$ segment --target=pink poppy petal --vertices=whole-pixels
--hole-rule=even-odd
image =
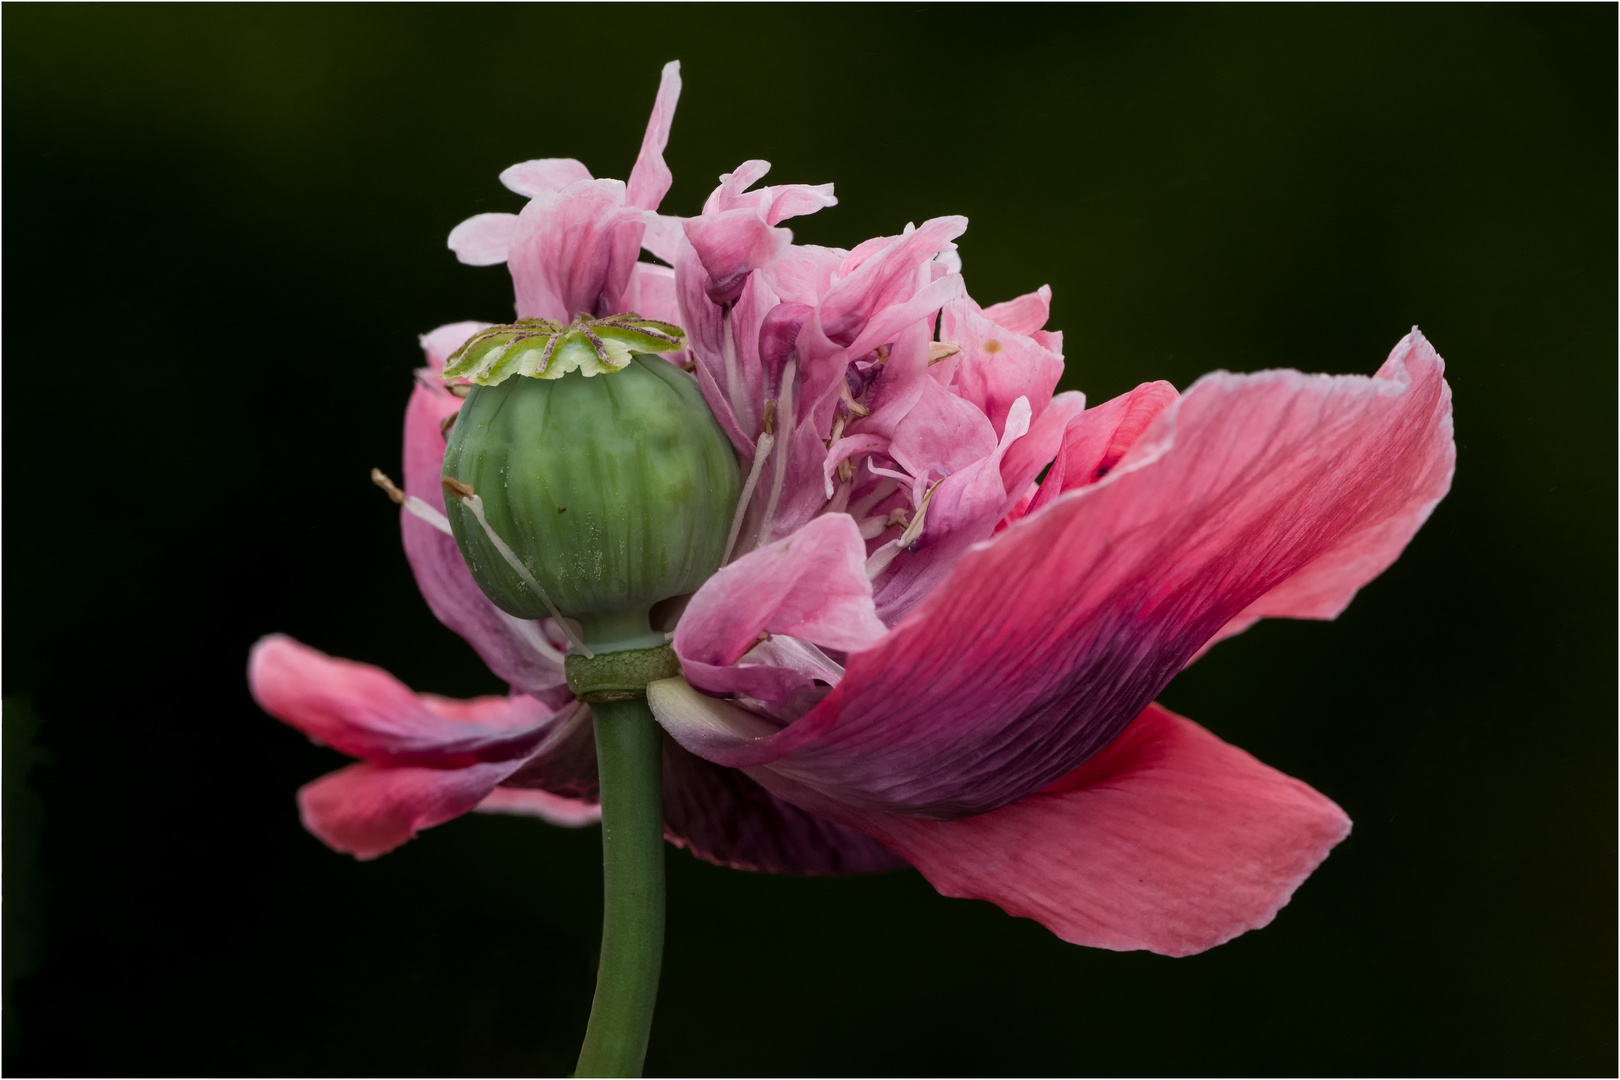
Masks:
[[[1032,424],[1028,433],[1009,447],[1001,461],[1001,477],[1006,490],[1023,498],[1029,485],[1058,455],[1071,424],[1084,413],[1086,399],[1082,392],[1069,391],[1054,396]]]
[[[667,741],[664,756],[664,806],[666,839],[706,861],[748,871],[808,875],[848,875],[874,873],[904,868],[905,862],[882,844],[861,832],[818,817],[772,795],[740,771],[719,767],[692,755]]]
[[[1052,293],[1050,285],[1043,285],[1034,293],[1026,294],[1009,301],[996,304],[984,309],[983,314],[987,319],[1013,333],[1028,336],[1040,330],[1048,320]],[[1053,350],[1061,354],[1061,348]]]
[[[827,340],[845,347],[855,341],[873,315],[912,296],[917,290],[917,270],[967,228],[967,218],[950,216],[930,220],[915,230],[899,237],[882,238],[882,246],[867,255],[844,277],[833,285],[821,302],[817,315],[818,330]]]
[[[887,631],[875,614],[865,564],[865,544],[853,519],[843,514],[829,514],[814,520],[793,535],[752,552],[718,571],[691,599],[675,632],[674,646],[692,683],[717,692],[729,692],[749,676],[748,669],[730,667],[755,645],[762,633],[783,634],[842,650],[862,648],[878,640]]]
[[[303,825],[331,848],[365,861],[379,857],[415,837],[419,830],[438,825],[475,809],[518,764],[514,761],[475,764],[464,768],[439,769],[410,766],[385,766],[362,761],[305,785],[297,794]]]
[[[786,251],[792,239],[790,230],[770,227],[751,207],[741,208],[685,219],[682,224],[686,237],[696,251],[707,278],[705,290],[712,303],[723,305],[731,302],[738,297],[748,276],[756,269],[772,263]]]
[[[581,180],[559,191],[538,193],[522,210],[507,261],[513,278],[519,316],[569,320],[578,312],[609,314],[617,311],[645,231],[640,212],[625,206],[625,185],[617,180]]]
[[[681,240],[683,236],[682,219],[671,216],[650,213],[644,218],[645,232],[642,239],[642,248],[673,267],[679,253]]]
[[[956,359],[952,385],[958,394],[987,414],[999,437],[1012,402],[1021,397],[1027,398],[1035,416],[1039,416],[1052,396],[1064,368],[1063,357],[1028,337],[998,325],[979,311],[971,299],[964,298],[945,305],[941,315],[940,338],[958,343],[962,350]]]
[[[457,225],[448,236],[447,245],[463,264],[477,266],[496,265],[507,261],[510,248],[518,233],[518,215],[507,213],[483,213],[474,216]]]
[[[265,711],[321,743],[351,755],[367,759],[428,764],[524,758],[542,741],[551,725],[553,709],[528,695],[459,701],[414,693],[386,672],[373,666],[330,657],[283,635],[270,635],[257,642],[250,653],[249,682],[254,698]]]
[[[635,266],[625,301],[626,307],[645,318],[677,324],[682,320],[676,294],[675,274],[672,268],[639,261]]]
[[[670,61],[662,70],[660,85],[640,150],[627,186],[627,203],[646,210],[656,210],[672,184],[672,173],[663,158],[682,86],[679,61]]]
[[[566,827],[579,827],[600,822],[602,809],[598,803],[560,796],[541,790],[498,786],[475,807],[478,812],[537,817],[551,824]]]
[[[1447,489],[1454,459],[1450,399],[1439,356],[1414,332],[1374,378],[1310,376],[1291,371],[1207,375],[1161,415],[1103,480],[1068,493],[963,554],[948,578],[878,645],[849,654],[845,678],[813,712],[773,734],[724,747],[709,759],[735,766],[770,766],[806,786],[853,804],[945,819],[988,812],[1038,790],[1077,767],[1113,739],[1212,636],[1256,601],[1308,567],[1373,566],[1358,560],[1370,541],[1392,557]]]
[[[836,205],[838,201],[833,192],[835,187],[831,182],[817,185],[794,184],[777,186],[769,189],[770,204],[766,217],[767,223],[774,226],[789,218],[806,215]]]
[[[565,158],[552,158],[531,160],[510,166],[499,175],[500,182],[511,191],[531,198],[544,192],[558,191],[577,181],[592,179],[592,175],[583,163],[575,159]]]
[[[1195,724],[1156,705],[1149,706],[1113,743],[1075,772],[1047,789],[988,814],[946,822],[881,814],[859,816],[858,824],[913,863],[946,896],[990,900],[1014,916],[1031,917],[1071,943],[1122,951],[1142,949],[1177,957],[1200,952],[1270,923],[1301,883],[1349,832],[1352,824],[1338,806],[1303,783],[1274,770]]]

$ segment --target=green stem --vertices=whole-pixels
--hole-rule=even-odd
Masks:
[[[593,702],[592,707],[599,768],[604,865],[604,921],[597,986],[590,1019],[574,1075],[582,1077],[640,1077],[658,990],[665,925],[665,872],[661,783],[662,733],[643,697]]]

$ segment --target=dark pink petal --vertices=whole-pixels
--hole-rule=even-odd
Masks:
[[[551,824],[567,827],[577,827],[597,823],[602,816],[599,803],[555,795],[539,789],[523,789],[500,786],[495,788],[475,809],[479,812],[537,817]]]
[[[906,862],[868,835],[816,816],[770,794],[742,772],[713,765],[666,740],[664,756],[664,810],[666,838],[706,861],[743,870],[804,875],[846,875],[872,873],[904,868]]]
[[[524,691],[558,704],[567,697],[561,655],[536,621],[516,619],[494,606],[471,577],[453,537],[402,508],[401,529],[406,556],[428,606],[440,621],[465,639],[499,678]],[[441,421],[458,411],[462,401],[450,394],[433,374],[450,352],[481,324],[455,324],[423,337],[431,364],[415,387],[407,410],[404,438],[404,490],[442,514],[444,507],[440,479],[446,442],[441,434]]]
[[[851,815],[852,820],[914,864],[946,896],[989,900],[1014,915],[1035,919],[1068,942],[1116,950],[1144,949],[1176,957],[1197,953],[1268,924],[1306,878],[1350,831],[1351,823],[1339,807],[1315,791],[1155,704],[1151,705],[1102,752],[1052,786],[992,813],[946,822],[884,814]]]
[[[1085,411],[1069,423],[1063,436],[1061,449],[1029,512],[1041,509],[1064,492],[1088,485],[1107,475],[1159,415],[1173,404],[1179,395],[1169,382],[1157,381],[1142,384],[1125,394]]]
[[[873,608],[870,582],[865,571],[866,546],[849,515],[831,514],[818,518],[788,538],[752,552],[718,571],[692,598],[680,620],[673,643],[691,682],[716,693],[764,689],[776,683],[771,666],[733,667],[756,643],[762,633],[783,634],[839,650],[864,648],[886,633]]]
[[[660,86],[639,153],[627,186],[626,201],[632,206],[647,210],[656,210],[672,184],[672,174],[663,158],[681,89],[680,66],[678,61],[670,61],[662,70]]]
[[[1353,569],[1341,587],[1394,556],[1448,488],[1454,458],[1450,398],[1439,356],[1414,331],[1374,378],[1311,376],[1289,371],[1208,375],[1162,413],[1103,480],[1069,492],[962,555],[949,577],[876,646],[849,654],[845,679],[811,713],[774,734],[728,737],[709,733],[699,753],[723,765],[761,767],[848,804],[943,819],[985,813],[1042,789],[1105,747],[1191,657],[1231,619],[1302,571]]]
[[[265,711],[322,743],[350,755],[373,760],[425,764],[457,764],[525,758],[539,745],[552,725],[554,710],[526,694],[459,701],[414,693],[380,668],[328,656],[280,634],[261,638],[250,653],[249,680],[254,698]]]
[[[1050,285],[1043,285],[1034,293],[1026,294],[1012,300],[993,305],[983,311],[984,317],[1013,333],[1028,336],[1040,330],[1048,320],[1052,293]],[[1053,350],[1061,354],[1061,347]]]
[[[507,213],[482,213],[467,219],[454,228],[448,237],[447,245],[462,263],[477,266],[496,265],[507,261],[509,250],[518,233],[518,215]]]
[[[543,192],[557,191],[575,182],[594,178],[584,164],[575,159],[559,158],[529,160],[510,166],[499,175],[502,184],[512,191],[531,198]]]
[[[297,794],[304,827],[332,848],[365,861],[387,853],[415,836],[419,830],[435,826],[473,810],[490,795],[498,783],[520,763],[513,761],[475,764],[464,768],[439,769],[413,766],[387,766],[362,761],[305,785]]]

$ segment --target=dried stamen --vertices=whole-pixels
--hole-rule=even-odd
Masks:
[[[958,343],[950,341],[937,341],[930,343],[928,365],[929,367],[961,352],[961,347]]]
[[[444,515],[422,499],[407,494],[398,488],[391,479],[379,469],[373,468],[371,475],[372,481],[386,492],[391,500],[416,517],[426,522],[447,535],[453,535],[452,529]]]

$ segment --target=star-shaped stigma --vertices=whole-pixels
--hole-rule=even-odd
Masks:
[[[448,358],[443,373],[444,379],[463,378],[477,385],[495,386],[514,375],[554,380],[575,369],[587,377],[619,371],[627,365],[635,352],[668,353],[681,349],[685,343],[683,329],[672,324],[643,318],[633,311],[601,318],[591,318],[581,312],[567,325],[545,318],[523,318],[514,323],[490,326],[474,335]]]

